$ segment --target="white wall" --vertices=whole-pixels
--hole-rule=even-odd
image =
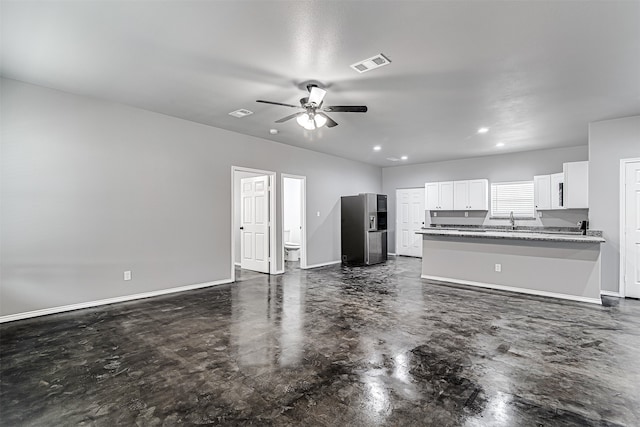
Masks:
[[[383,168],[383,192],[388,195],[389,213],[389,252],[395,252],[395,235],[396,209],[395,190],[399,188],[411,188],[424,187],[425,182],[474,179],[487,179],[491,182],[533,180],[533,175],[549,174],[562,171],[564,162],[588,160],[588,147],[584,145],[574,147],[516,153],[413,165]],[[576,226],[577,222],[587,218],[587,210],[568,210],[566,211],[544,211],[542,219],[527,221],[518,221],[518,225],[533,226]],[[436,223],[459,224],[484,224],[507,225],[509,220],[489,220],[489,212],[470,212],[467,219],[462,212],[451,213],[439,213],[437,218],[426,218],[427,226],[430,220]]]
[[[301,242],[300,228],[302,224],[301,219],[302,210],[301,207],[301,199],[302,181],[299,179],[287,178],[285,177],[283,181],[283,225],[284,231],[289,230],[290,232],[289,242],[300,244]]]
[[[2,115],[2,146],[0,316],[227,279],[231,276],[231,165],[307,176],[307,240],[309,265],[340,260],[340,195],[381,191],[381,169],[373,166],[239,134],[143,110],[52,90],[3,78],[0,85]],[[122,276],[124,270],[133,270],[133,281],[123,281]],[[278,204],[278,220],[282,214]]]
[[[619,292],[620,241],[620,160],[626,158],[635,158],[640,157],[640,116],[631,117],[590,123],[589,128],[589,157],[590,161],[589,176],[590,228],[602,230],[606,242],[602,246],[602,289],[615,292]]]

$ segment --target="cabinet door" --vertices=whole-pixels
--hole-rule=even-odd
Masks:
[[[439,210],[439,182],[434,182],[432,183],[425,183],[425,210]]]
[[[488,180],[484,179],[477,180],[472,180],[468,181],[468,204],[470,210],[488,210]]]
[[[449,181],[445,182],[439,182],[439,205],[441,210],[453,210],[454,206],[454,200],[453,181]]]
[[[576,162],[564,163],[563,167],[564,175],[564,208],[588,208],[588,161],[582,161],[580,162]]]
[[[560,188],[565,186],[563,185],[564,179],[564,173],[557,173],[550,175],[550,187],[551,209],[563,209],[563,196],[564,188]]]
[[[469,210],[469,181],[454,181],[453,188],[453,197],[454,195],[453,208],[455,210]]]
[[[539,210],[544,209],[551,209],[550,175],[542,175],[540,176],[534,176],[534,200],[535,208]]]

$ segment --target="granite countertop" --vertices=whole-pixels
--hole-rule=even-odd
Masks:
[[[602,237],[595,235],[586,235],[571,233],[548,232],[532,230],[517,230],[513,231],[507,229],[503,230],[474,228],[463,229],[431,227],[421,229],[417,234],[441,236],[481,238],[500,239],[510,239],[540,241],[575,242],[582,243],[601,243],[606,241]]]

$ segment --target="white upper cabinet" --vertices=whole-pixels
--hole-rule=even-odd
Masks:
[[[434,182],[425,184],[425,208],[428,210],[488,210],[488,180],[484,179],[477,180]]]
[[[535,209],[539,210],[546,209],[551,209],[551,182],[550,175],[540,175],[538,176],[534,176],[534,201]]]
[[[479,179],[475,180],[454,181],[454,210],[488,210],[488,180],[484,179]]]
[[[445,210],[453,210],[454,194],[453,181],[448,181],[446,182],[440,182],[440,209]]]
[[[583,161],[579,162],[563,163],[564,187],[563,185],[564,199],[564,208],[588,208],[588,161]]]
[[[573,209],[580,208],[584,209],[588,208],[588,161],[572,162],[563,164],[563,172],[547,175],[534,176],[534,203],[537,210]]]
[[[551,209],[564,209],[564,174],[562,173],[550,174],[551,205]]]
[[[474,210],[489,210],[489,198],[488,194],[489,188],[489,184],[487,179],[478,179],[474,180],[469,180],[469,209]]]
[[[453,181],[448,181],[444,182],[434,182],[425,184],[425,210],[453,210],[453,197],[454,193],[453,188]]]

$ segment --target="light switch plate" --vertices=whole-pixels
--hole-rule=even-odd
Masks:
[[[127,281],[131,280],[132,278],[132,276],[131,271],[124,271],[124,280]]]

